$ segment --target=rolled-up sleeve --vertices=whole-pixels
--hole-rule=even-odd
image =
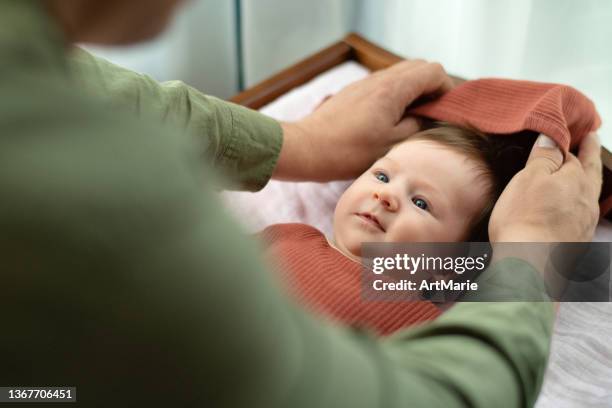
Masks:
[[[96,98],[85,98],[54,64],[64,59],[47,55],[55,49],[45,34],[47,15],[37,1],[0,2],[1,33],[17,45],[20,36],[34,45],[8,47],[10,58],[2,59],[0,126],[0,219],[1,277],[5,289],[0,297],[0,319],[2,323],[0,384],[77,386],[80,406],[186,406],[326,408],[530,406],[536,398],[547,358],[554,309],[550,303],[476,303],[456,305],[436,322],[381,341],[367,334],[325,323],[301,309],[284,294],[255,246],[220,205],[207,161],[234,175],[246,188],[257,189],[268,180],[283,141],[279,124],[256,113],[216,100],[177,82],[163,84],[82,53],[72,59],[73,71]],[[204,143],[202,154],[213,159],[198,157],[190,140],[181,140],[181,132],[167,132],[157,125],[160,118],[196,134]],[[488,272],[523,273],[525,279],[537,279],[537,273],[526,263],[513,261],[493,265]],[[127,112],[148,120],[134,120]]]
[[[66,100],[62,111],[57,110],[43,131],[25,132],[3,144],[3,169],[0,176],[6,198],[0,212],[2,224],[3,276],[11,287],[2,298],[6,334],[0,342],[6,370],[0,370],[3,383],[32,384],[76,384],[82,405],[150,405],[246,407],[452,407],[531,406],[537,397],[547,357],[554,309],[549,303],[470,303],[456,305],[436,322],[381,341],[365,333],[327,324],[302,310],[285,296],[263,263],[257,247],[243,236],[212,194],[212,181],[200,163],[185,156],[184,145],[175,136],[151,127],[107,125],[114,116],[82,109]],[[488,272],[517,273],[535,281],[537,274],[526,262],[506,262],[494,265]]]
[[[189,367],[194,389],[207,388],[218,397],[221,406],[365,407],[484,407],[497,406],[514,407],[533,406],[539,392],[547,359],[554,315],[552,304],[545,302],[459,303],[433,323],[404,331],[382,342],[366,334],[324,324],[305,313],[283,296],[257,260],[261,256],[230,228],[231,223],[199,188],[194,187],[186,197],[171,196],[159,201],[180,203],[179,208],[164,207],[164,214],[190,214],[193,218],[176,225],[159,227],[152,223],[145,226],[157,232],[146,235],[149,241],[137,240],[128,247],[165,248],[163,260],[151,258],[141,265],[152,281],[159,282],[160,296],[167,297],[166,302],[156,299],[146,307],[159,313],[172,313],[193,324],[180,327],[168,317],[163,328],[156,327],[157,317],[142,318],[137,331],[139,340],[156,339],[158,346],[167,340],[178,347],[168,356],[176,367]],[[245,188],[258,189],[266,183],[275,164],[283,140],[278,123],[255,112],[206,96],[179,82],[159,83],[146,76],[128,71],[83,53],[75,60],[90,89],[111,99],[114,104],[142,117],[164,118],[198,135],[205,143],[205,154],[218,167],[233,175]],[[537,287],[537,272],[525,262],[509,260],[490,268],[487,272],[499,276],[510,273],[521,273]],[[165,382],[176,376],[176,370],[159,370]],[[174,274],[166,274],[161,266],[173,265]],[[185,202],[198,208],[186,212]],[[152,217],[169,223],[167,215]],[[176,180],[165,185],[183,185]],[[206,381],[194,386],[203,377]]]
[[[276,165],[282,144],[282,130],[278,122],[253,110],[206,95],[180,81],[159,82],[148,76],[125,69],[93,55],[79,48],[75,48],[70,54],[69,64],[73,75],[84,90],[100,98],[106,99],[112,108],[129,113],[152,122],[157,121],[170,124],[174,128],[182,129],[184,134],[195,137],[201,149],[202,159],[225,175],[229,183],[223,187],[255,191],[261,189],[268,182]]]
[[[4,184],[13,186],[11,206],[5,205],[7,238],[5,242],[7,281],[15,282],[3,310],[22,311],[9,322],[17,328],[4,340],[5,356],[26,356],[39,363],[38,377],[22,369],[22,383],[76,383],[76,378],[87,378],[81,386],[85,399],[102,398],[110,404],[109,384],[128,401],[144,401],[149,395],[158,404],[190,405],[217,402],[219,406],[290,407],[450,407],[531,406],[537,398],[547,359],[554,315],[553,306],[548,302],[459,303],[434,323],[404,331],[383,341],[362,333],[324,323],[300,309],[282,293],[261,262],[261,256],[223,211],[212,194],[205,166],[186,161],[179,133],[158,132],[155,127],[124,127],[109,123],[115,115],[78,110],[78,104],[67,105],[54,116],[54,140],[48,137],[52,124],[39,137],[44,146],[33,153],[17,146],[7,153],[5,167],[30,171],[3,171],[3,177],[21,177]],[[137,116],[163,118],[199,135],[206,144],[205,155],[213,157],[215,165],[235,174],[246,188],[257,189],[268,181],[283,140],[279,124],[251,111],[216,100],[177,82],[162,84],[82,53],[76,62],[90,89]],[[537,287],[537,272],[525,262],[509,260],[492,266],[488,273],[521,273]],[[63,325],[41,337],[35,330],[51,318],[41,310],[50,310]],[[151,395],[152,384],[161,384]],[[19,323],[29,321],[27,330]],[[32,137],[18,140],[31,143]],[[49,239],[61,233],[62,239]]]

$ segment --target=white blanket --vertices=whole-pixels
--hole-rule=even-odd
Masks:
[[[543,388],[536,408],[612,407],[612,302],[602,303],[565,303],[561,305],[559,316],[555,325],[551,354]],[[227,192],[221,194],[230,209],[249,231],[255,232],[275,223],[298,222],[313,225],[328,236],[332,236],[332,217],[336,202],[350,182],[315,183],[299,183],[272,181],[258,193]],[[281,97],[260,111],[282,121],[296,121],[309,113],[328,95],[334,94],[348,84],[368,75],[368,70],[354,62],[347,62],[320,75],[308,83]],[[604,220],[598,226],[595,241],[612,241],[612,224]]]

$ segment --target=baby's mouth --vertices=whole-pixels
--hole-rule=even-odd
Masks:
[[[379,221],[376,217],[376,216],[370,213],[356,213],[356,215],[370,222],[380,229],[382,232],[386,232],[385,230]]]

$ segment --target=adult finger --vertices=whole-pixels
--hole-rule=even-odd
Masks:
[[[407,106],[423,94],[441,94],[446,92],[453,88],[453,81],[446,73],[443,67],[438,63],[426,63],[417,65],[405,70],[398,72],[398,76],[396,80],[396,85],[397,95],[401,98],[400,103]]]
[[[566,153],[562,167],[556,172],[560,177],[562,179],[568,180],[575,179],[581,177],[585,174],[581,163],[578,159],[572,152]]]
[[[532,171],[540,173],[551,174],[559,170],[564,160],[563,154],[554,140],[544,134],[540,134],[533,146],[525,167],[528,171]]]
[[[428,63],[425,59],[409,59],[403,60],[392,65],[384,70],[378,72],[386,72],[392,75],[397,75],[397,73],[412,69],[417,66],[424,65]]]
[[[402,75],[407,71],[413,70],[414,68],[418,66],[427,64],[427,61],[420,59],[412,59],[408,60],[403,60],[392,65],[386,68],[378,70],[371,74],[368,78],[384,81],[391,81],[395,84]]]
[[[390,139],[391,142],[394,143],[401,141],[412,135],[420,130],[421,126],[421,122],[417,117],[409,116],[404,118],[395,126],[391,132]]]
[[[601,188],[602,180],[602,169],[601,150],[601,146],[598,135],[594,132],[587,135],[582,141],[579,147],[578,158],[584,170],[588,177],[594,184],[598,186],[598,195]]]

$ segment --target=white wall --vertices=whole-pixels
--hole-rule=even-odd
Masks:
[[[160,37],[152,42],[128,47],[86,47],[91,51],[118,64],[137,71],[149,74],[159,80],[179,79],[209,94],[227,98],[238,92],[238,73],[234,1],[226,0],[198,0],[187,2],[179,12],[171,27]]]
[[[354,1],[347,0],[243,0],[242,21],[245,74],[245,85],[250,86],[266,78],[272,74],[337,41],[350,31],[354,8]]]
[[[496,76],[571,84],[595,101],[603,122],[600,134],[605,145],[612,151],[612,25],[612,1],[603,0],[402,0],[359,0],[355,24],[356,30],[398,54],[408,57],[418,57],[441,62],[450,73],[470,78]]]

